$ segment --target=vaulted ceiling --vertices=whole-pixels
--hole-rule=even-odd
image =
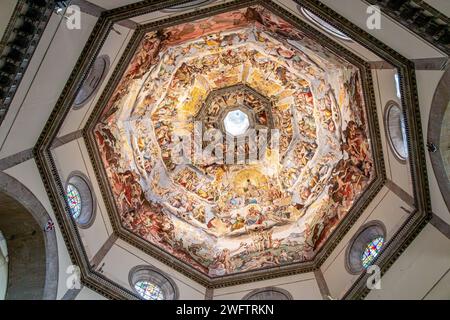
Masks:
[[[184,0],[132,2],[123,8],[110,4],[86,36],[87,41],[34,149],[38,166],[72,260],[81,267],[83,283],[110,298],[137,298],[117,277],[99,271],[95,253],[104,243],[95,242],[104,234],[117,238],[136,252],[142,253],[207,288],[215,288],[318,270],[342,241],[365,211],[384,200],[386,188],[395,174],[388,162],[393,158],[388,148],[379,98],[384,91],[395,92],[395,81],[380,85],[379,78],[373,79],[375,67],[399,74],[403,114],[406,120],[409,159],[402,162],[401,173],[411,200],[400,205],[408,212],[389,226],[389,240],[377,261],[385,272],[429,218],[429,201],[415,77],[412,62],[318,1],[197,1],[192,7]],[[72,219],[64,195],[66,182],[71,172],[85,167],[93,184],[101,216],[90,230],[81,230]],[[198,131],[219,133],[223,139],[218,148],[208,148],[210,141],[201,141],[200,146],[210,151],[197,158],[195,136]],[[242,133],[251,134],[254,128],[258,133],[269,131],[267,144],[253,150],[249,141],[236,148]],[[327,22],[345,37],[326,32],[301,12],[305,8]],[[365,275],[353,279],[347,295],[352,298],[366,295]],[[180,163],[172,151],[181,149],[194,157]],[[80,140],[81,156],[68,154],[74,139]],[[78,2],[84,10],[96,11],[97,6],[84,7]],[[187,147],[176,142],[189,139]],[[93,75],[92,69],[104,71]]]

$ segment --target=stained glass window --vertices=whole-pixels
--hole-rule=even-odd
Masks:
[[[81,198],[80,194],[78,190],[74,185],[70,184],[68,184],[66,192],[67,201],[72,215],[74,219],[78,219],[81,213]]]
[[[139,281],[134,284],[135,289],[142,298],[146,300],[164,300],[164,296],[162,291],[160,287],[155,284],[148,281]]]
[[[377,257],[382,247],[384,242],[384,238],[382,237],[378,237],[368,243],[365,249],[361,258],[362,262],[364,268],[368,268],[376,257]]]

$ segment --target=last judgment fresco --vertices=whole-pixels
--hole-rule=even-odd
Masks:
[[[211,278],[312,260],[330,235],[374,177],[373,164],[360,76],[357,68],[310,39],[304,33],[260,6],[253,6],[152,32],[146,34],[103,112],[94,130],[96,141],[117,207],[123,227]],[[209,129],[216,129],[229,139],[215,140],[212,152],[204,153],[189,162],[174,159],[180,137],[192,137],[187,147],[194,151],[209,149],[212,139],[195,143],[195,133],[206,134]],[[257,130],[268,133],[266,143],[258,144],[256,161],[248,161],[254,145],[249,142],[236,143],[242,136],[234,136],[227,132],[226,118],[237,116],[248,133]],[[232,154],[228,160],[223,154]],[[236,154],[243,155],[238,162]]]

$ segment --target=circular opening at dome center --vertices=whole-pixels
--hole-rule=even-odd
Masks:
[[[246,113],[245,113],[240,110],[235,110],[229,112],[224,119],[224,126],[227,133],[234,136],[238,136],[243,134],[246,132],[250,125],[249,119]]]

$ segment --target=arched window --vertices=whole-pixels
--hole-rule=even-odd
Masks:
[[[86,77],[78,91],[73,104],[73,109],[81,109],[96,93],[108,72],[110,65],[110,58],[106,55],[101,55],[95,60],[93,65],[89,71]]]
[[[73,172],[67,181],[66,188],[66,199],[71,215],[78,225],[83,228],[87,228],[91,226],[95,218],[96,204],[95,198],[91,190],[92,190],[89,180],[82,172]]]
[[[306,19],[310,21],[315,25],[323,29],[324,30],[328,33],[340,39],[347,41],[351,41],[353,40],[344,33],[333,26],[332,25],[321,18],[307,9],[299,5],[298,9]]]
[[[178,299],[178,288],[172,279],[162,271],[154,267],[146,265],[134,267],[129,274],[129,282],[134,291],[144,300],[174,300]]]
[[[180,12],[203,5],[215,2],[217,0],[194,0],[189,2],[173,6],[162,10],[164,12]]]
[[[393,101],[389,101],[386,106],[384,119],[386,134],[391,148],[396,158],[401,161],[405,161],[408,157],[408,148],[407,141],[406,124],[401,107],[397,103]]]
[[[291,294],[286,290],[280,288],[272,287],[268,287],[266,288],[265,288],[254,290],[249,293],[245,296],[244,296],[243,300],[293,300],[293,298]]]
[[[379,221],[373,221],[366,224],[362,227],[360,229],[350,241],[349,245],[346,252],[346,268],[349,273],[354,274],[359,274],[373,264],[375,260],[379,255],[385,243],[386,233],[384,225]]]

